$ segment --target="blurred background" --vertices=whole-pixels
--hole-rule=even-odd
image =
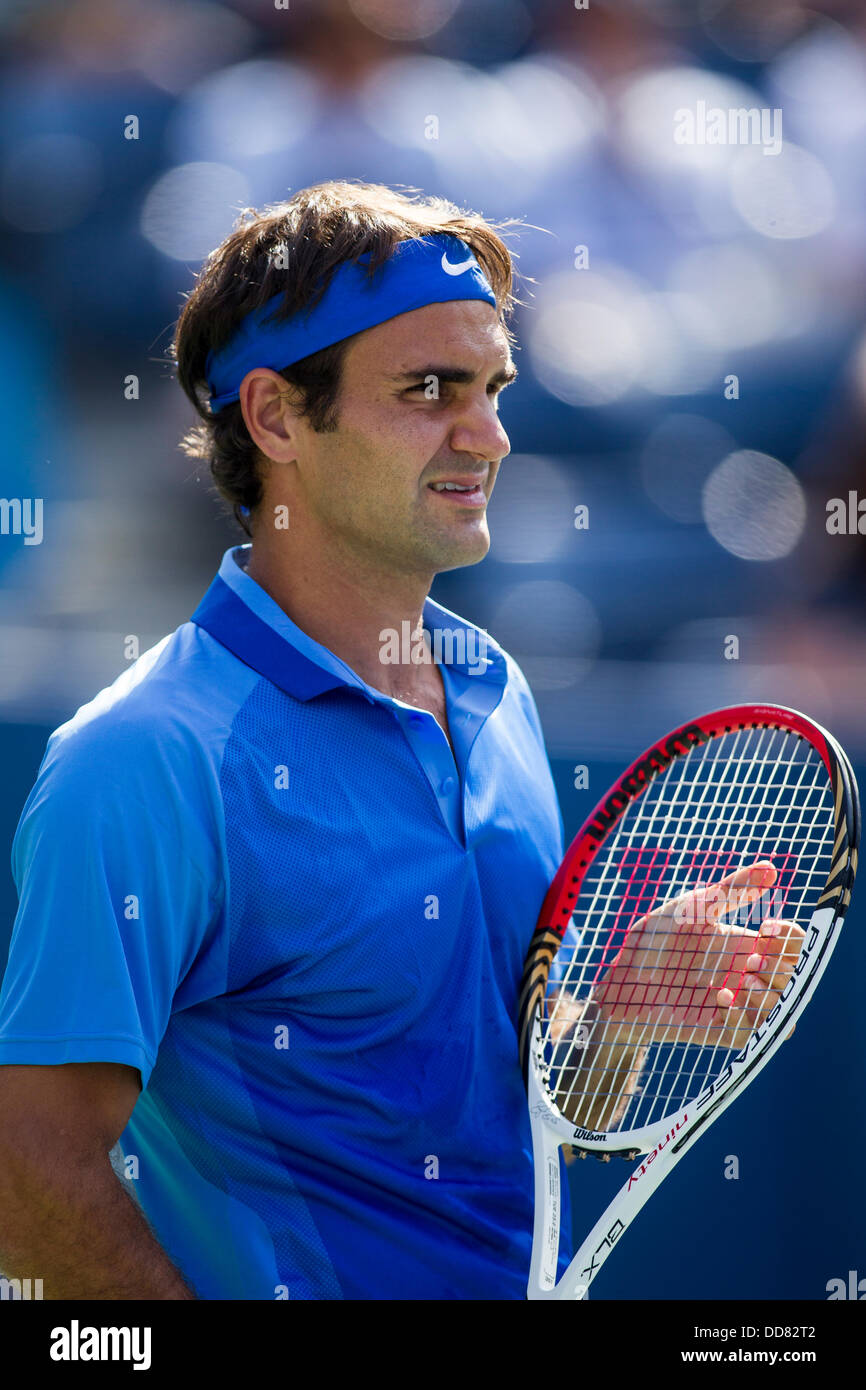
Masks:
[[[592,0],[584,10],[568,0],[100,0],[0,0],[0,400],[4,431],[2,497],[44,500],[41,543],[6,521],[0,539],[0,746],[4,771],[0,839],[8,846],[51,730],[127,666],[130,635],[142,651],[189,618],[227,546],[244,540],[177,444],[194,417],[165,362],[173,324],[203,256],[227,234],[242,207],[265,205],[324,178],[358,178],[423,189],[493,218],[521,217],[527,226],[508,240],[519,268],[518,380],[501,405],[512,446],[489,509],[493,547],[483,565],[438,577],[432,596],[490,631],[522,664],[537,698],[569,839],[626,761],[675,724],[721,705],[752,699],[794,705],[828,727],[845,745],[863,782],[866,769],[866,469],[866,12],[860,0]],[[826,980],[791,1043],[665,1183],[593,1286],[592,1298],[825,1298],[827,1280],[866,1270],[866,1219],[857,1181],[865,1128],[863,883]],[[782,143],[707,143],[699,111],[757,109]],[[589,1160],[571,1169],[578,1230],[624,1175]],[[16,898],[5,851],[0,876],[0,961],[4,961]],[[696,113],[694,142],[674,139],[681,111]],[[723,1178],[728,1155],[739,1157],[739,1179]],[[575,788],[576,767],[588,767],[589,788]]]

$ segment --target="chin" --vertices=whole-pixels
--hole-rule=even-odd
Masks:
[[[462,544],[457,544],[442,547],[435,561],[437,573],[457,568],[469,566],[479,563],[486,557],[490,547],[490,536],[486,532],[471,539],[464,540]]]

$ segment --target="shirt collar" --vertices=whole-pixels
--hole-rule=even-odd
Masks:
[[[371,701],[389,700],[388,696],[368,685],[341,659],[300,629],[244,568],[252,546],[248,544],[226,550],[218,572],[191,619],[247,665],[295,698],[304,701],[342,685],[357,687]],[[506,685],[507,673],[505,653],[485,632],[428,598],[423,609],[424,626],[435,636],[437,631],[455,634],[443,647],[444,654],[452,656],[448,670],[463,675],[468,681]]]

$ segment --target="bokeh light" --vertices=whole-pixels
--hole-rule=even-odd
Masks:
[[[571,585],[562,581],[541,579],[522,582],[507,590],[496,606],[489,630],[517,660],[532,687],[540,691],[566,689],[582,680],[594,664],[601,638],[601,627],[595,608],[587,598]]]
[[[773,457],[751,450],[739,450],[728,456],[712,472],[703,489],[704,518],[709,532],[722,547],[741,559],[756,561],[776,560],[789,555],[801,538],[806,520],[806,502],[802,486],[789,468]]]
[[[141,230],[144,237],[166,256],[178,260],[200,260],[229,232],[239,212],[249,197],[247,181],[241,173],[227,165],[198,162],[175,167],[161,176],[147,194],[141,214]]]
[[[734,442],[727,430],[702,416],[686,413],[673,413],[664,417],[650,433],[641,453],[639,466],[641,479],[648,495],[659,509],[668,516],[682,524],[696,524],[703,520],[703,487],[711,472],[734,448]]]
[[[554,396],[572,405],[606,405],[621,398],[634,386],[647,362],[653,337],[652,317],[641,288],[633,278],[615,268],[606,267],[598,270],[576,271],[551,277],[543,285],[530,328],[529,345],[534,370],[542,383]]]
[[[573,171],[600,133],[600,118],[591,85],[574,72],[552,62],[525,60],[483,72],[465,63],[424,55],[393,59],[377,68],[362,85],[360,96],[366,121],[381,138],[400,147],[416,149],[434,160],[447,181],[471,177],[479,197],[489,181],[489,193],[501,201],[505,192],[511,199],[543,183],[557,163],[565,160]]]
[[[806,33],[783,50],[771,67],[769,74],[769,87],[775,103],[783,105],[787,117],[794,122],[801,140],[808,136],[809,144],[845,140],[866,131],[866,54],[862,43],[856,41],[841,25],[829,18],[816,19]]]
[[[734,205],[744,220],[762,236],[780,239],[796,239],[814,236],[828,226],[834,216],[836,199],[833,182],[827,170],[817,156],[787,141],[778,155],[766,158],[760,149],[751,147],[741,152],[741,156],[731,168],[731,188]]]
[[[712,347],[724,350],[754,346],[772,339],[783,330],[787,313],[784,283],[771,262],[759,249],[744,242],[704,246],[684,256],[675,267],[671,278],[672,288],[684,296],[683,303],[689,326],[696,339]]]
[[[175,111],[168,130],[168,146],[179,160],[206,160],[231,161],[240,165],[261,155],[287,150],[305,139],[320,113],[322,98],[315,78],[299,65],[267,59],[236,64],[203,79],[188,91]]]
[[[459,8],[460,0],[412,0],[411,5],[402,0],[348,0],[349,6],[358,19],[369,29],[380,36],[393,40],[416,40],[430,37],[444,26]]]
[[[741,62],[764,63],[795,38],[807,21],[806,15],[797,5],[790,7],[772,4],[765,7],[741,0],[698,0],[698,9],[708,36],[722,53]]]
[[[724,110],[760,107],[762,102],[758,94],[745,83],[701,68],[683,65],[651,70],[637,75],[624,87],[618,106],[621,146],[629,160],[649,171],[667,174],[677,171],[683,175],[698,172],[721,178],[726,174],[728,164],[738,155],[740,147],[734,144],[678,143],[675,139],[677,113],[685,110],[697,114],[699,102],[706,110],[717,108]]]
[[[533,564],[552,559],[574,535],[573,512],[579,485],[575,474],[553,460],[539,456],[511,454],[501,463],[489,509],[492,558],[516,564]]]

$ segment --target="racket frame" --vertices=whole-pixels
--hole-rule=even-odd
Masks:
[[[528,1097],[534,1159],[535,1216],[528,1295],[529,1299],[581,1299],[623,1232],[654,1191],[688,1149],[770,1060],[812,995],[837,941],[856,873],[861,813],[856,782],[846,754],[827,731],[800,713],[781,705],[730,706],[684,724],[636,758],[590,814],[571,844],[545,898],[526,961],[519,1002],[520,1050]],[[558,1110],[542,1080],[546,1072],[541,1014],[551,966],[572,919],[584,878],[596,853],[630,806],[671,763],[712,738],[750,728],[775,728],[809,740],[827,769],[834,800],[835,837],[828,880],[810,920],[792,976],[763,1023],[709,1085],[676,1113],[632,1131],[596,1132],[574,1125]],[[587,1235],[560,1281],[556,1283],[561,1217],[560,1147],[564,1144],[602,1158],[646,1155]]]

